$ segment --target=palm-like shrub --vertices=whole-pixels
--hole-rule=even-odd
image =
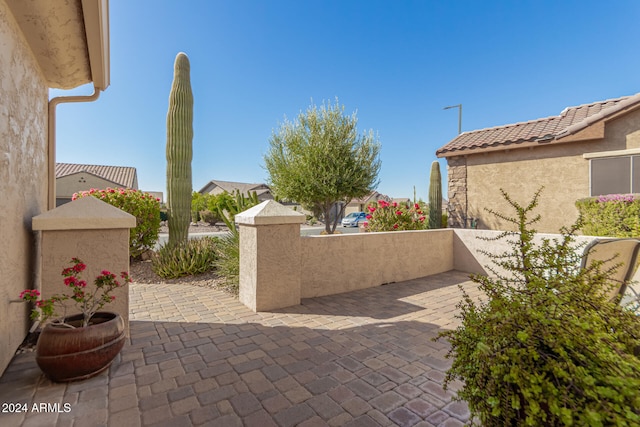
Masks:
[[[455,358],[446,378],[445,387],[454,379],[462,380],[464,385],[457,397],[466,400],[472,413],[485,426],[543,426],[569,425],[592,426],[640,426],[640,359],[637,354],[640,344],[640,318],[608,300],[608,280],[614,269],[603,270],[602,263],[594,263],[586,269],[579,269],[580,253],[573,234],[580,226],[580,220],[571,229],[563,229],[561,238],[553,240],[543,239],[541,244],[534,244],[535,231],[531,227],[540,217],[529,218],[538,201],[539,190],[529,205],[521,206],[503,192],[504,196],[516,213],[515,219],[498,213],[501,218],[516,224],[518,231],[502,233],[497,239],[508,239],[512,250],[502,254],[489,254],[494,263],[491,276],[475,275],[471,278],[487,296],[486,302],[475,302],[463,290],[464,298],[459,305],[461,325],[458,329],[440,334],[440,338],[447,338],[452,346],[448,356]]]
[[[192,275],[200,274],[214,270],[216,265],[218,239],[213,237],[198,238],[190,239],[185,243],[173,244],[167,244],[161,247],[152,258],[152,269],[158,276],[169,279]]]
[[[217,257],[216,266],[220,275],[225,278],[225,281],[228,289],[235,293],[238,293],[240,262],[239,235],[239,231],[234,228],[220,239],[217,248]]]

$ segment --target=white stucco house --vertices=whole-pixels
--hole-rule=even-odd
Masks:
[[[99,94],[109,86],[109,27],[108,0],[0,0],[0,192],[3,198],[3,213],[0,217],[0,314],[0,374],[4,371],[18,347],[25,337],[30,324],[27,305],[16,301],[20,292],[26,288],[38,288],[40,247],[31,226],[31,218],[55,207],[55,120],[56,105],[66,102],[84,102],[96,100]],[[49,88],[71,89],[91,82],[95,89],[91,96],[60,97],[49,100]]]

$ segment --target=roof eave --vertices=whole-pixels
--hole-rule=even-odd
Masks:
[[[108,0],[82,0],[83,14],[92,79],[94,86],[99,90],[103,91],[110,85],[110,47],[109,24],[109,7]]]

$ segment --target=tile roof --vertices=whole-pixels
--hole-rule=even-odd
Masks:
[[[597,121],[604,119],[623,110],[633,106],[640,106],[640,94],[566,108],[559,115],[530,121],[477,130],[463,133],[436,151],[438,157],[465,154],[461,151],[474,151],[503,145],[518,144],[525,142],[548,142],[565,137],[585,128]]]
[[[242,194],[247,194],[247,193],[255,191],[257,195],[270,191],[267,185],[262,183],[249,183],[233,182],[217,180],[211,180],[199,191],[200,193],[207,192],[211,191],[216,186],[229,193],[233,193],[237,190]]]
[[[95,165],[91,165],[64,163],[56,163],[55,173],[57,178],[82,172],[89,173],[109,181],[113,182],[115,186],[121,186],[127,188],[137,189],[137,175],[136,168],[132,167]]]

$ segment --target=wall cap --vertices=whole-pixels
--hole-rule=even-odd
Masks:
[[[93,196],[80,198],[34,217],[32,219],[32,230],[76,230],[99,229],[111,229],[132,228],[136,226],[136,217],[94,197]]]
[[[235,220],[238,224],[249,225],[266,225],[289,224],[302,224],[306,219],[306,215],[288,208],[273,200],[267,200],[251,208],[236,215]]]

